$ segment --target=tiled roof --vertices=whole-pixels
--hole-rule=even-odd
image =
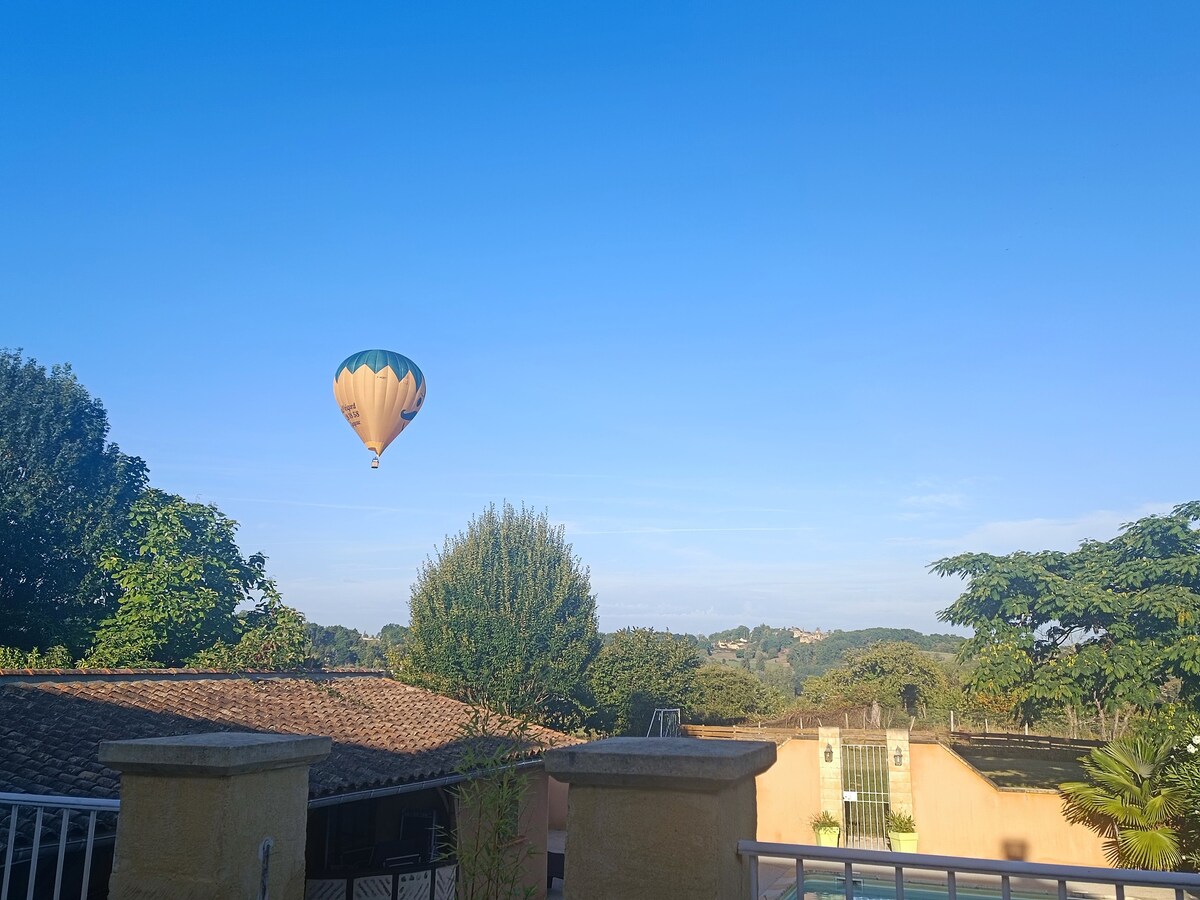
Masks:
[[[430,780],[455,774],[464,745],[463,729],[472,714],[469,706],[375,673],[251,674],[235,675],[204,670],[0,671],[0,791],[97,797],[117,797],[120,776],[99,763],[97,749],[101,741],[221,731],[250,731],[326,735],[333,739],[332,755],[310,769],[310,798],[323,797]],[[534,740],[547,746],[575,742],[561,733],[535,727]]]

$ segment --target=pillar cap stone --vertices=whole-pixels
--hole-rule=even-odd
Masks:
[[[646,738],[620,737],[600,740],[586,744],[548,750],[544,755],[546,773],[558,780],[579,785],[713,792],[763,772],[776,761],[776,746],[773,742],[710,740],[691,738]]]
[[[99,759],[104,765],[126,774],[151,775],[178,775],[196,777],[224,777],[260,771],[306,765],[322,760],[329,755],[332,743],[330,737],[255,733],[222,732],[133,740],[100,742]]]

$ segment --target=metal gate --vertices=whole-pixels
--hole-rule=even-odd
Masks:
[[[847,847],[886,850],[887,846],[885,821],[889,803],[888,758],[886,744],[843,744],[842,749],[843,828],[843,845]]]

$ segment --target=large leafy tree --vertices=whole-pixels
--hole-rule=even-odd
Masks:
[[[219,640],[213,647],[199,652],[188,661],[190,665],[207,668],[238,670],[290,670],[319,665],[319,660],[313,655],[306,622],[302,614],[282,603],[272,584],[266,588],[253,608],[238,614],[235,626],[240,635],[236,643],[231,645]]]
[[[939,663],[913,645],[897,641],[884,641],[862,649],[847,651],[842,665],[822,675],[805,681],[801,697],[808,705],[830,708],[878,703],[884,708],[901,709],[913,713],[931,706],[942,707],[949,697],[952,686],[949,676]]]
[[[591,592],[589,574],[566,541],[562,526],[551,526],[547,515],[506,504],[500,509],[490,505],[423,567],[412,590],[410,624],[397,673],[401,678],[502,712],[525,715],[535,720],[561,726],[578,724],[585,704],[585,671],[599,649],[595,598]]]
[[[692,697],[700,660],[695,649],[688,643],[672,635],[649,628],[626,628],[615,633],[599,653],[589,672],[590,685],[596,708],[592,723],[602,731],[623,735],[644,735],[656,708],[687,708]]]
[[[141,459],[123,454],[115,444],[107,442],[108,422],[104,407],[80,385],[68,365],[49,370],[13,351],[0,351],[0,643],[24,650],[62,644],[77,652],[87,646],[96,622],[112,612],[119,590],[99,564],[102,552],[114,543],[124,526],[128,511],[146,484],[146,467]]]
[[[260,667],[252,661],[257,658],[271,667],[301,660],[280,648],[307,647],[302,617],[282,606],[274,585],[265,574],[266,558],[260,552],[244,559],[235,541],[236,524],[213,506],[193,503],[159,490],[148,488],[131,509],[127,529],[118,545],[104,555],[102,563],[123,591],[115,614],[101,623],[85,663],[91,666],[169,666],[187,663],[203,651],[215,650],[236,667]],[[247,646],[242,658],[228,652],[251,632],[258,649]],[[256,603],[255,615],[238,616],[238,607]],[[218,659],[209,655],[209,665]]]
[[[958,575],[968,580],[967,588],[953,604],[939,614],[942,619],[975,630],[960,655],[975,662],[970,685],[976,690],[1011,698],[1016,716],[1032,723],[1050,710],[1094,713],[1105,733],[1118,737],[1132,712],[1153,706],[1168,683],[1178,684],[1186,698],[1196,699],[1200,689],[1200,500],[1179,505],[1168,515],[1147,517],[1125,526],[1121,534],[1109,541],[1086,540],[1075,552],[1017,552],[1003,557],[980,553],[963,554],[934,562],[932,569],[943,576]]]
[[[688,704],[692,721],[710,724],[736,724],[751,720],[761,721],[780,714],[787,702],[789,696],[742,669],[720,664],[710,664],[700,667],[695,673],[692,692]]]

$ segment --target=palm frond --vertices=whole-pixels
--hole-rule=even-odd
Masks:
[[[1120,865],[1141,869],[1162,870],[1174,870],[1182,860],[1177,833],[1169,825],[1153,829],[1122,829],[1117,836],[1116,841],[1120,849]]]

